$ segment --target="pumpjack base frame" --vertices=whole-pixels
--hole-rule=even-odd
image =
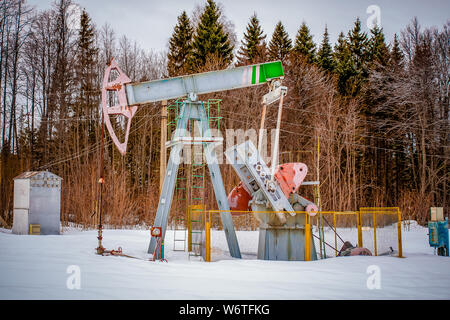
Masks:
[[[305,232],[304,228],[274,227],[260,227],[259,230],[258,259],[267,260],[292,261],[305,261]],[[317,256],[314,244],[311,248],[311,255],[310,260],[317,260]],[[311,234],[311,243],[314,243],[312,238]]]
[[[225,151],[225,155],[249,192],[252,198],[252,210],[257,212],[257,219],[261,221],[259,232],[258,259],[269,260],[302,261],[305,260],[305,240],[304,217],[296,214],[288,199],[286,198],[279,185],[274,181],[271,188],[271,180],[270,171],[254,145],[249,140],[241,144],[234,146]],[[276,212],[281,223],[280,227],[261,222],[271,220],[273,213],[259,213],[266,210],[268,206],[255,203],[260,201],[267,203]],[[311,260],[316,260],[317,258],[314,242],[311,235]]]
[[[208,118],[202,101],[197,101],[185,100],[182,105],[177,124],[172,140],[179,143],[169,143],[172,147],[170,154],[154,224],[155,227],[161,227],[162,231],[162,239],[164,239],[167,227],[169,214],[173,198],[175,185],[181,158],[181,152],[184,144],[202,143],[206,160],[216,199],[219,210],[228,211],[230,210],[225,189],[217,158],[214,150],[217,143],[220,143],[221,139],[215,139],[211,135]],[[233,258],[241,258],[241,255],[238,243],[232,218],[230,212],[221,212],[220,214],[230,253]],[[201,137],[198,141],[182,141],[185,136],[186,130],[189,120],[195,120],[199,126]],[[151,237],[148,252],[153,253],[157,244],[155,237]]]

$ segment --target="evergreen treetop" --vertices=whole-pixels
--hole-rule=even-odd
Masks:
[[[284,61],[290,52],[292,48],[292,42],[282,23],[283,22],[279,21],[276,26],[271,40],[269,44],[268,51],[268,55],[270,60],[279,60]]]
[[[80,92],[80,103],[85,103],[89,104],[89,101],[86,101],[86,95],[90,94],[94,88],[95,84],[95,75],[96,57],[99,49],[95,45],[95,32],[94,27],[88,14],[85,10],[83,10],[80,17],[80,28],[78,32],[77,49],[77,58],[76,79],[78,83]]]
[[[255,12],[251,17],[244,34],[244,38],[241,42],[242,44],[238,53],[238,65],[245,65],[245,64],[261,62],[265,60],[266,50],[266,45],[265,41],[266,35],[263,34],[263,30]]]
[[[353,29],[349,31],[348,36],[348,45],[354,65],[356,72],[365,78],[367,75],[367,66],[369,55],[368,47],[369,43],[368,38],[366,33],[361,31],[361,23],[359,18],[357,18],[354,24]]]
[[[395,68],[402,69],[404,64],[403,62],[404,56],[399,44],[397,34],[395,34],[392,48],[390,52],[390,64]]]
[[[315,54],[316,46],[312,38],[314,37],[310,33],[310,31],[305,22],[303,22],[300,27],[297,33],[296,38],[295,45],[293,51],[306,57],[308,63],[312,63],[315,59]]]
[[[95,61],[94,60],[95,55],[97,54],[98,50],[95,46],[95,31],[90,18],[87,12],[84,9],[81,14],[80,21],[80,27],[78,35],[78,58],[81,64],[86,64],[93,65]]]
[[[327,26],[325,26],[325,30],[323,35],[323,39],[319,49],[317,53],[317,61],[316,61],[319,66],[326,70],[331,71],[333,70],[333,53],[332,48],[329,41],[329,36]]]
[[[186,64],[192,50],[192,39],[193,29],[190,23],[190,20],[185,11],[183,11],[179,17],[173,33],[169,41],[168,66],[167,65],[169,76],[176,76],[182,74],[186,72]]]
[[[380,64],[383,66],[387,66],[389,59],[389,51],[387,46],[385,42],[385,37],[382,28],[380,28],[375,24],[373,28],[369,31],[371,32],[371,37],[369,41],[369,58],[372,64]]]
[[[349,81],[352,77],[356,75],[356,72],[354,64],[352,60],[351,52],[349,46],[349,44],[342,31],[338,37],[337,43],[335,45],[333,55],[333,66],[334,70],[338,76],[338,86],[339,92],[343,95],[348,95],[352,90],[349,85]]]
[[[213,0],[208,0],[205,8],[201,16],[193,38],[191,59],[190,60],[190,66],[193,71],[202,68],[209,59],[217,59],[220,66],[224,67],[230,64],[233,58],[233,47],[228,36],[219,20],[221,14],[216,4]]]
[[[86,117],[90,121],[71,123],[68,127],[68,131],[74,130],[77,134],[77,138],[85,143],[89,140],[91,141],[95,140],[95,130],[96,124],[95,120],[98,113],[98,95],[95,91],[98,89],[97,78],[97,59],[98,49],[95,44],[95,31],[94,26],[87,12],[82,10],[80,18],[80,27],[78,32],[75,77],[75,83],[78,88],[75,103],[68,107],[72,110],[72,116],[77,117]]]
[[[348,46],[351,56],[352,69],[355,75],[351,75],[347,82],[345,92],[349,95],[355,96],[359,94],[363,85],[367,80],[369,73],[369,67],[371,63],[370,59],[369,40],[367,34],[361,30],[361,23],[359,18],[356,18],[353,29],[348,32]]]

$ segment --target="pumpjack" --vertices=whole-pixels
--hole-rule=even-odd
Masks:
[[[260,245],[258,257],[262,259],[291,260],[303,260],[304,231],[302,227],[304,219],[293,212],[300,208],[310,211],[317,211],[315,204],[295,194],[306,175],[307,166],[301,163],[286,164],[277,166],[278,142],[282,103],[288,89],[280,84],[285,75],[281,62],[277,61],[215,71],[157,80],[141,82],[132,82],[113,59],[108,65],[105,72],[102,91],[102,103],[104,123],[114,143],[121,154],[125,154],[131,126],[131,121],[140,106],[154,102],[183,98],[175,132],[166,146],[171,148],[155,218],[153,226],[161,229],[160,239],[164,240],[178,173],[183,145],[199,145],[203,148],[218,207],[230,254],[233,258],[241,258],[241,255],[230,210],[238,208],[233,202],[238,191],[245,195],[250,200],[243,207],[249,206],[255,211],[286,211],[275,215],[255,213],[255,217],[261,222]],[[236,189],[227,197],[214,148],[224,140],[211,134],[203,101],[198,100],[198,95],[254,86],[268,84],[269,91],[263,98],[263,115],[260,128],[263,129],[266,106],[276,101],[280,101],[278,115],[277,130],[271,168],[265,164],[255,146],[249,141],[224,152],[242,181],[240,189]],[[123,141],[119,141],[111,121],[113,114],[125,117],[126,123]],[[194,121],[199,131],[199,135],[194,137],[186,132],[189,121]],[[154,253],[158,238],[151,236],[148,253]],[[111,93],[116,96],[115,104],[109,102]],[[314,241],[312,243],[311,257],[315,259]],[[260,134],[258,147],[261,148],[262,130]]]

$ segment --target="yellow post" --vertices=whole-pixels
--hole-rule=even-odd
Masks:
[[[377,255],[377,240],[376,233],[377,225],[376,216],[376,212],[373,212],[373,221],[374,237],[374,253],[376,257]]]
[[[205,210],[205,261],[207,262],[211,262],[211,233],[210,226],[211,228],[210,216],[210,212],[206,212]]]
[[[358,246],[361,247],[363,246],[362,229],[362,220],[361,211],[357,212],[357,221],[358,239]]]
[[[402,254],[402,245],[401,228],[401,223],[402,221],[401,212],[399,208],[397,208],[398,214],[398,227],[397,225],[398,231],[398,253],[399,251],[398,257],[403,257]]]
[[[305,215],[305,221],[306,219],[305,226],[305,256],[304,260],[306,261],[310,261],[311,259],[311,233],[310,216],[307,212]]]
[[[192,250],[192,228],[191,215],[191,211],[192,209],[190,205],[188,208],[188,252],[191,252]]]
[[[336,220],[336,212],[333,212],[333,219],[334,231],[335,245],[336,253],[335,251],[336,256],[338,255],[337,246],[337,234],[336,223],[337,225]]]

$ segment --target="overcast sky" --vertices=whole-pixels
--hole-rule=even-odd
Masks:
[[[234,23],[238,41],[242,39],[243,33],[251,15],[256,12],[269,42],[276,23],[281,20],[293,41],[301,23],[305,21],[310,28],[316,43],[321,41],[325,24],[329,25],[330,41],[334,43],[342,30],[345,34],[351,28],[356,17],[360,17],[364,31],[367,31],[367,20],[371,21],[376,11],[371,10],[367,13],[368,7],[375,4],[379,9],[381,24],[385,32],[387,41],[392,41],[394,33],[400,33],[415,15],[423,27],[435,26],[441,28],[450,18],[450,0],[412,0],[406,1],[368,0],[223,0],[218,2],[222,3],[226,17]],[[190,15],[197,4],[201,4],[207,1],[193,0],[74,0],[87,10],[95,24],[99,27],[108,22],[119,36],[124,34],[131,39],[136,40],[142,48],[147,49],[162,50],[167,48],[167,43],[177,21],[177,17],[184,9]],[[41,9],[49,9],[54,0],[28,0],[29,5],[34,5]]]

